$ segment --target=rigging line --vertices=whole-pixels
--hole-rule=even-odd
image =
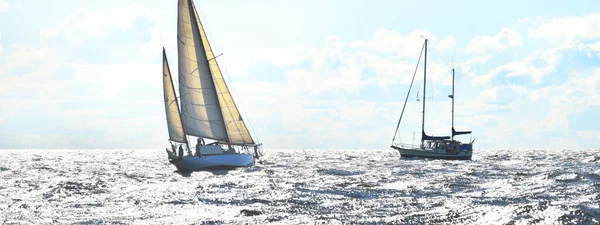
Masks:
[[[218,39],[214,38],[213,34],[212,29],[207,19],[203,16],[204,14],[202,8],[199,3],[198,6],[200,7],[196,7],[199,12],[199,17],[202,17],[204,22],[203,25],[209,32],[205,32],[205,37],[206,35],[208,40],[208,38],[209,33],[212,38],[214,44],[216,48],[211,50],[214,52],[215,49],[220,49],[220,45],[219,44]],[[222,55],[221,58],[223,62],[223,69],[225,73],[224,73],[231,85],[231,87],[237,99],[240,99],[236,89],[234,83],[229,75],[228,69],[227,69],[225,61],[225,55]],[[239,102],[238,102],[242,110],[243,111],[239,113],[244,115],[247,119],[248,117],[248,124],[253,133],[257,143],[260,143],[258,136],[252,125],[251,121],[249,118],[248,114],[246,112],[244,105],[241,100]],[[223,79],[225,80],[224,76]]]
[[[409,87],[409,92],[408,90],[407,96],[405,100],[403,108],[398,122],[397,125],[392,142],[392,144],[394,143],[399,127],[408,99],[409,98],[411,89],[419,66],[423,51],[425,47],[425,43],[424,43],[419,56],[418,62],[416,66],[415,70],[413,74],[413,79],[412,77],[411,83]]]
[[[433,78],[427,81],[427,85],[429,86],[431,90],[429,99],[433,102],[435,94],[434,84],[433,77],[433,76],[429,75]],[[429,111],[430,107],[427,107],[425,111],[425,117],[426,121],[429,115]],[[445,64],[444,59],[440,56],[438,55],[443,62],[441,63]],[[432,51],[435,51],[435,47],[434,48],[433,46]],[[438,104],[434,104],[434,106],[436,105]],[[430,62],[431,64],[431,59]],[[424,98],[426,97],[425,95]]]
[[[429,79],[427,83],[430,88],[433,91],[431,92],[430,93],[430,97],[429,97],[433,103],[435,93],[434,92],[434,83],[432,79]],[[425,119],[427,120],[429,113],[428,113],[431,106],[429,107],[427,107],[425,113]],[[442,57],[438,55],[439,59],[443,61],[442,64],[445,65],[446,63]],[[434,106],[438,106],[438,104],[434,104]],[[435,49],[434,47],[432,51],[435,51]],[[430,134],[434,135],[433,133]]]
[[[440,54],[436,56],[443,62],[441,63],[445,65],[446,63],[446,61],[442,54]],[[434,52],[435,51],[436,53],[433,54],[436,54],[437,53],[437,50],[435,47],[437,46],[437,43],[435,43],[436,46],[432,47],[432,50],[430,51]]]
[[[431,47],[431,51],[432,53],[435,52],[437,53],[437,49],[436,48],[438,43],[434,43],[434,46]],[[443,63],[445,64],[444,60],[441,56],[441,54],[440,54],[436,56],[442,60],[442,64]]]
[[[431,91],[429,92],[431,97],[430,98],[430,102],[433,102],[434,98],[434,92],[435,90],[433,88],[433,79],[429,79],[426,85],[428,85],[429,86]],[[431,106],[425,108],[425,116],[424,114],[425,120],[428,120],[429,113],[429,109],[430,109],[432,104],[428,104]],[[431,74],[430,77],[431,78],[432,78]],[[433,104],[434,106],[437,104]],[[429,134],[433,135],[432,133]]]
[[[435,45],[436,46],[432,47],[431,51],[434,52],[435,52],[436,56],[442,61],[442,65],[446,65],[446,61],[442,54],[438,54],[440,55],[436,54],[436,53],[437,53],[437,49],[434,47],[436,47],[438,43],[434,43]],[[429,86],[432,87],[432,84]],[[433,99],[433,94],[432,97]]]

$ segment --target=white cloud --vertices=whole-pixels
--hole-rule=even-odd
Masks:
[[[362,69],[355,63],[354,59],[349,59],[343,63],[346,64],[339,67],[323,66],[312,70],[296,69],[289,69],[285,74],[290,84],[294,84],[290,88],[298,89],[299,92],[307,92],[311,94],[330,93],[338,93],[341,91],[349,93],[356,92],[365,87],[364,79],[362,79]]]
[[[8,2],[5,1],[7,0],[0,0],[0,12],[7,12],[10,7]]]
[[[61,55],[59,49],[54,48],[42,47],[35,47],[31,45],[13,44],[11,47],[11,53],[2,64],[6,69],[17,68],[21,68],[33,66],[45,65],[60,64],[63,60]]]
[[[374,100],[360,100],[347,97],[348,93],[358,93],[367,88],[384,88],[399,83],[408,84],[414,71],[418,55],[413,58],[405,58],[399,55],[388,55],[377,53],[378,49],[373,49],[351,48],[334,36],[327,38],[324,48],[303,47],[277,50],[260,57],[276,59],[266,61],[286,69],[287,82],[283,83],[247,82],[233,84],[238,89],[240,101],[246,106],[246,111],[250,116],[246,121],[260,121],[261,126],[257,126],[259,133],[267,133],[280,123],[277,133],[270,133],[264,143],[270,142],[275,148],[293,146],[308,148],[315,146],[336,147],[341,143],[351,143],[355,146],[377,146],[391,141],[393,129],[401,109],[401,102],[378,102]],[[442,102],[428,106],[428,118],[444,118],[427,123],[427,132],[432,135],[449,133],[449,102],[445,97]],[[445,85],[451,85],[450,65],[443,64],[431,59],[428,62],[428,80]],[[409,105],[413,110],[406,113],[401,132],[404,138],[412,135],[412,127],[419,127],[420,109],[420,102],[415,103],[412,97]],[[436,44],[432,41],[433,49],[448,49],[454,45],[453,38],[446,38],[444,44]],[[417,45],[412,47],[416,52],[424,42],[419,36]],[[415,82],[422,80],[422,62]],[[381,124],[390,124],[389,129],[381,129]],[[315,94],[324,94],[325,98],[315,97]],[[354,130],[351,133],[339,131]]]
[[[486,113],[481,111],[469,116],[469,122],[477,121],[482,117],[492,117],[485,119],[489,121],[493,118],[496,122],[494,126],[486,125],[484,136],[493,136],[497,140],[521,142],[525,140],[532,142],[544,141],[554,148],[566,147],[570,148],[585,147],[580,139],[576,139],[557,137],[544,137],[544,132],[552,131],[564,134],[573,134],[568,119],[572,112],[580,112],[594,105],[600,105],[600,92],[596,91],[600,88],[600,68],[589,71],[572,72],[564,83],[542,87],[533,87],[510,85],[504,85],[489,88],[482,93],[477,102],[492,101],[501,94],[511,94],[517,97],[511,97],[509,102],[499,106],[508,109],[512,112],[504,116]],[[507,147],[540,147],[542,144],[530,144],[525,143],[518,145],[507,145]],[[548,109],[535,109],[531,104],[543,105],[547,104]],[[590,134],[587,140],[591,140],[594,135]],[[537,114],[528,111],[540,111]],[[513,134],[518,134],[524,135],[518,137]]]
[[[576,131],[577,136],[581,136],[589,140],[599,140],[600,138],[600,131]]]
[[[4,119],[34,105],[44,105],[51,108],[58,103],[57,99],[63,102],[82,97],[90,98],[94,94],[108,97],[117,95],[135,83],[149,82],[153,84],[159,83],[161,79],[152,79],[147,75],[159,70],[160,64],[149,64],[130,62],[112,65],[91,65],[72,62],[86,60],[82,59],[73,60],[64,58],[64,49],[34,46],[29,44],[13,44],[9,50],[10,54],[0,61],[0,71],[3,75],[0,79],[0,100],[3,105],[12,104],[10,111],[2,112],[0,116]],[[64,37],[78,43],[86,38],[98,37],[113,28],[126,29],[130,28],[138,17],[145,16],[151,21],[157,21],[155,14],[145,11],[138,5],[127,5],[122,7],[112,8],[106,11],[92,13],[85,10],[79,10],[71,14],[65,21],[55,28],[42,30],[42,39]],[[149,42],[139,45],[132,45],[131,48],[138,48],[131,52],[139,52],[139,56],[146,56],[152,53],[158,56],[160,47],[156,46],[160,41],[159,29],[155,26],[150,29],[151,37]],[[77,93],[64,93],[65,88],[80,87],[86,91]],[[16,93],[20,96],[20,104],[13,104],[11,98],[4,97]]]
[[[163,81],[156,76],[151,76],[161,69],[161,64],[155,64],[129,63],[111,64],[96,64],[76,64],[72,65],[74,72],[74,80],[79,85],[88,86],[88,92],[106,97],[117,97],[127,92],[128,89],[137,84],[144,83],[148,83],[158,87],[161,83]],[[159,92],[156,97],[160,96]]]
[[[265,49],[258,53],[255,57],[268,61],[272,64],[279,67],[296,66],[309,59],[314,55],[316,49],[309,47],[294,47],[296,48],[285,49],[287,48],[269,49]]]
[[[565,111],[567,107],[572,110],[579,111],[583,110],[588,107],[594,105],[600,105],[600,92],[598,91],[600,88],[600,68],[595,68],[597,69],[572,72],[569,76],[568,81],[562,84],[558,85],[541,88],[540,93],[541,98],[554,105],[559,105],[566,106]]]
[[[404,99],[404,89],[396,101],[385,102],[377,97],[365,96],[365,92],[409,83],[415,68],[419,51],[423,43],[422,34],[429,38],[428,80],[437,85],[427,93],[439,92],[427,107],[427,132],[431,135],[448,135],[450,126],[450,102],[445,93],[451,81],[450,61],[439,60],[444,52],[449,54],[465,52],[463,46],[456,46],[457,40],[451,36],[440,38],[425,30],[401,33],[391,30],[382,29],[377,31],[372,39],[343,42],[335,36],[328,37],[322,47],[307,46],[249,51],[256,55],[232,58],[236,74],[253,65],[270,64],[285,70],[285,81],[267,82],[252,81],[252,77],[227,85],[238,93],[234,97],[238,106],[243,107],[244,119],[252,125],[268,148],[321,148],[352,147],[385,148],[391,139]],[[105,143],[126,146],[133,146],[127,141],[138,140],[137,146],[152,146],[164,143],[166,128],[163,115],[161,79],[155,76],[160,69],[160,63],[144,63],[132,58],[117,64],[88,64],[85,59],[65,59],[61,49],[23,45],[12,45],[8,55],[4,53],[0,68],[5,70],[0,80],[0,104],[12,109],[0,112],[0,123],[17,117],[20,109],[29,109],[34,106],[47,108],[55,113],[53,119],[64,121],[61,125],[68,129],[100,131],[98,138],[79,142],[67,135],[29,136],[22,143],[34,138],[56,147],[72,145],[103,147]],[[487,147],[510,146],[524,136],[529,140],[538,140],[543,132],[569,130],[568,115],[599,103],[600,70],[572,72],[566,82],[546,87],[523,85],[500,85],[487,82],[491,78],[499,76],[529,76],[533,83],[538,83],[554,72],[564,56],[563,50],[577,48],[574,44],[543,47],[504,65],[486,65],[496,52],[523,45],[520,34],[507,28],[495,35],[476,38],[469,43],[471,58],[459,58],[455,65],[458,69],[457,84],[460,88],[456,105],[456,126],[459,130],[474,129],[474,136],[484,136],[477,141]],[[45,30],[43,40],[71,38],[75,43],[98,37],[115,29],[130,29],[136,18],[144,17],[147,13],[134,11],[128,15],[116,12],[125,21],[122,25],[115,20],[96,21],[107,12],[88,12],[84,10],[70,16],[65,22],[54,28]],[[161,21],[151,24],[149,41],[122,50],[142,55],[159,55],[159,45],[166,42],[169,56],[176,55],[174,31],[165,32]],[[420,129],[420,102],[415,102],[413,88],[401,129],[403,141],[412,140],[412,132]],[[527,114],[533,101],[548,103],[550,109],[536,115]],[[62,109],[52,106],[85,100],[93,104]],[[591,52],[600,52],[600,41],[580,48]],[[15,102],[14,93],[30,93],[28,97]],[[172,72],[176,74],[176,57],[170,57]],[[144,115],[130,113],[143,105]],[[422,79],[422,60],[415,83]],[[79,21],[91,21],[91,27],[84,27]],[[173,38],[169,41],[161,41],[161,37]],[[588,137],[598,137],[591,132]],[[64,70],[69,76],[62,77]],[[564,143],[574,143],[569,139]]]
[[[364,48],[364,47],[375,50],[381,53],[395,53],[401,57],[418,57],[419,50],[423,43],[423,38],[426,38],[430,40],[430,45],[428,46],[430,49],[442,51],[454,48],[456,44],[455,38],[451,36],[447,36],[440,40],[438,36],[434,35],[429,31],[425,30],[415,30],[406,35],[399,34],[394,30],[381,29],[376,31],[372,40],[366,41],[361,41],[361,40],[352,42],[351,46],[355,48]]]
[[[0,57],[2,57],[3,51],[3,47],[0,43]],[[0,74],[2,74],[2,64],[0,64]],[[0,41],[2,39],[1,34],[0,32]]]
[[[172,42],[170,42],[168,46],[164,46],[164,44],[162,40],[162,32],[159,25],[155,24],[153,27],[149,28],[148,33],[149,31],[150,38],[147,42],[142,44],[140,48],[141,54],[140,55],[150,56],[159,54],[160,49],[163,47],[167,50],[170,51],[176,51],[175,43],[175,39],[173,37]],[[174,36],[176,35],[171,35]]]
[[[11,49],[11,54],[7,56],[7,60],[0,63],[0,68],[6,69],[0,79],[0,104],[8,110],[0,111],[0,123],[13,118],[21,112],[35,107],[47,109],[46,113],[51,112],[60,112],[64,110],[57,107],[58,105],[73,102],[90,102],[105,99],[101,102],[107,103],[106,99],[115,98],[121,99],[116,102],[123,102],[127,95],[133,95],[128,90],[140,90],[135,86],[141,84],[157,87],[155,95],[156,102],[160,104],[161,95],[159,85],[161,79],[157,76],[155,80],[150,75],[160,71],[160,64],[149,64],[127,63],[112,65],[98,65],[78,64],[67,61],[58,49],[14,44]],[[65,120],[64,124],[77,123],[82,121]],[[101,111],[105,109],[95,109]]]
[[[159,58],[160,54],[160,30],[155,15],[130,5],[101,12],[91,12],[80,10],[72,14],[59,26],[41,31],[43,42],[51,39],[73,41],[70,46],[92,38],[101,37],[114,29],[127,30],[134,24],[137,17],[144,16],[152,23],[150,30],[151,39],[147,42],[127,45],[123,52],[135,52],[136,56],[131,57],[132,61],[116,64],[86,64],[87,57],[74,59],[65,58],[65,48],[49,48],[42,42],[41,47],[28,44],[13,44],[0,62],[0,104],[8,109],[0,111],[0,124],[12,119],[23,120],[20,112],[42,109],[44,115],[54,121],[60,121],[62,131],[84,130],[88,132],[105,133],[105,135],[78,141],[79,137],[67,134],[47,135],[30,135],[31,139],[13,136],[8,138],[13,146],[31,146],[60,148],[77,146],[98,147],[118,147],[137,142],[137,146],[150,146],[133,133],[144,130],[144,136],[160,140],[160,135],[166,132],[161,123],[154,122],[163,119],[161,110],[153,111],[154,116],[126,113],[153,105],[160,110],[162,97],[160,76],[155,77],[151,74],[159,74],[161,63],[138,63],[138,58],[152,54]],[[149,90],[155,88],[147,97],[139,97],[143,90]],[[130,135],[115,135],[124,130],[129,130]],[[115,117],[114,114],[125,115],[130,114],[132,118]],[[70,49],[71,53],[77,54],[78,49]],[[32,144],[32,139],[41,141]],[[155,126],[148,131],[148,126]]]
[[[364,100],[351,99],[344,97],[329,99],[315,98],[298,93],[298,89],[291,88],[295,84],[277,84],[265,82],[242,82],[235,85],[240,97],[236,103],[242,103],[249,117],[244,117],[246,121],[251,121],[258,134],[263,134],[258,138],[270,148],[316,148],[335,148],[343,145],[339,143],[352,143],[356,146],[380,146],[382,142],[389,143],[392,137],[393,127],[381,129],[381,122],[392,124],[396,122],[401,108],[400,102],[379,102]]]
[[[455,64],[455,67],[461,70],[458,72],[465,74],[470,77],[471,77],[475,76],[475,72],[471,70],[472,66],[479,64],[483,64],[487,62],[493,56],[490,54],[484,54],[486,55],[481,55],[471,58],[464,62],[459,62]]]
[[[529,29],[529,35],[535,38],[549,39],[554,41],[569,42],[580,40],[591,40],[600,38],[600,14],[596,13],[583,16],[574,16],[557,18],[547,19],[538,18],[538,24]]]
[[[50,87],[46,85],[53,80],[53,74],[65,64],[57,49],[49,48],[36,48],[32,46],[26,45],[13,44],[11,49],[12,53],[5,58],[7,59],[0,63],[0,70],[3,70],[3,76],[0,77],[0,96],[12,93],[20,93],[21,96],[29,96],[33,94],[41,94],[47,91],[54,91],[56,87]]]
[[[31,146],[43,148],[67,148],[81,146],[96,148],[112,148],[134,144],[138,146],[149,146],[141,136],[150,137],[161,140],[157,137],[165,131],[161,123],[157,123],[162,117],[163,109],[150,112],[151,116],[131,113],[152,107],[161,109],[162,92],[159,84],[161,80],[156,71],[160,71],[160,64],[146,64],[125,63],[113,65],[64,64],[51,70],[44,66],[19,76],[0,76],[0,82],[2,86],[0,94],[0,105],[8,109],[0,112],[0,123],[17,118],[20,112],[35,110],[39,111],[52,121],[59,121],[61,132],[75,132],[82,131],[102,134],[93,138],[86,137],[80,140],[79,134],[73,133],[34,135],[28,136],[39,142],[31,143],[31,139],[23,139],[13,136],[9,137],[11,144],[18,146]],[[58,73],[58,69],[66,72]],[[146,90],[149,94],[141,94]]]
[[[498,88],[499,87],[489,87],[491,88],[487,88],[480,93],[478,100],[482,102],[495,102],[497,98]]]
[[[451,50],[455,48],[456,46],[456,39],[452,36],[446,36],[446,37],[440,40],[439,41],[437,44],[437,49],[442,50],[440,51],[447,50]]]
[[[345,51],[344,44],[335,35],[327,38],[325,48],[316,50],[314,49],[297,51],[299,56],[288,56],[285,60],[281,61],[274,60],[273,62],[282,65],[286,65],[295,66],[310,58],[311,68],[290,67],[285,73],[291,88],[297,89],[301,93],[319,94],[320,93],[355,92],[366,86],[363,77],[363,58],[361,54],[353,54]],[[278,54],[273,57],[278,59]]]
[[[51,118],[56,121],[67,121],[70,123],[62,123],[56,133],[35,134],[31,133],[7,134],[3,144],[25,148],[45,148],[54,149],[77,148],[113,149],[134,148],[137,146],[144,146],[155,149],[157,145],[161,144],[164,139],[165,134],[161,131],[167,127],[155,121],[161,118],[157,117],[115,118],[101,114],[96,111],[81,111],[77,112],[71,110],[62,112],[60,116]],[[65,130],[73,132],[65,134]]]
[[[556,72],[556,67],[560,60],[562,56],[560,52],[563,48],[552,48],[554,49],[542,50],[538,50],[534,51],[531,55],[526,58],[516,62],[512,62],[501,67],[500,70],[503,70],[507,72],[506,77],[521,76],[530,76],[534,84],[535,83],[540,83],[543,77],[547,75],[552,72]],[[539,66],[534,65],[534,60],[541,60],[544,65],[537,67]]]
[[[259,57],[272,64],[286,69],[285,73],[291,88],[296,88],[299,92],[315,94],[330,93],[356,93],[369,85],[377,84],[379,88],[386,88],[391,85],[409,83],[414,72],[418,58],[419,49],[423,44],[423,39],[417,34],[426,33],[419,30],[414,31],[407,37],[416,42],[412,47],[415,57],[409,58],[402,54],[392,55],[386,55],[377,52],[386,50],[377,44],[377,40],[390,40],[406,38],[392,31],[378,30],[374,40],[366,42],[360,41],[351,42],[351,49],[337,37],[333,36],[327,37],[324,48],[302,47],[287,49],[270,49],[262,52]],[[450,64],[441,64],[431,58],[431,52],[428,62],[428,74],[430,82],[451,85]],[[441,50],[454,48],[455,42],[453,37],[449,36],[438,43],[434,42],[429,50]],[[423,70],[423,59],[420,60],[419,72]],[[429,34],[428,36],[437,39],[434,35]],[[417,76],[416,81],[423,78]]]
[[[380,58],[375,55],[370,55],[370,58],[367,62],[367,66],[368,66],[374,69],[374,74],[367,74],[371,76],[371,80],[369,83],[374,83],[378,84],[378,87],[386,88],[388,85],[392,85],[400,83],[410,83],[414,70],[416,66],[416,60],[412,63],[411,63],[393,58]]]
[[[582,16],[575,16],[555,18],[550,19],[544,18],[529,19],[535,24],[529,29],[529,35],[534,38],[544,39],[552,41],[556,45],[577,45],[579,49],[588,51],[588,56],[592,57],[594,52],[596,57],[600,57],[600,29],[600,14],[595,13]]]
[[[60,80],[56,80],[54,75],[64,64],[62,58],[56,49],[48,48],[37,48],[27,45],[12,44],[11,49],[11,53],[0,62],[0,72],[2,72],[2,76],[0,76],[0,104],[4,110],[0,111],[0,123],[12,118],[22,112],[36,106],[45,106],[48,111],[54,110],[54,107],[49,106],[61,100],[56,97],[61,94],[65,87],[69,85],[69,81]]]
[[[69,46],[74,46],[80,44],[84,39],[89,38],[94,39],[108,36],[109,32],[116,28],[125,31],[131,28],[135,23],[137,18],[143,16],[153,22],[158,21],[158,16],[150,11],[146,10],[143,5],[137,4],[131,4],[123,6],[114,7],[105,11],[95,12],[91,12],[85,9],[80,9],[74,12],[67,17],[64,22],[53,28],[43,29],[40,33],[40,40],[42,43],[55,38],[59,39],[63,38],[68,42]]]
[[[521,35],[517,32],[513,30],[508,28],[503,28],[497,35],[493,36],[478,36],[472,39],[468,44],[465,50],[470,53],[478,53],[495,52],[499,52],[507,49],[511,47],[520,46],[522,45]]]
[[[346,93],[356,93],[365,88],[381,88],[372,86],[380,81],[389,85],[400,80],[404,83],[409,83],[415,67],[416,59],[409,63],[402,61],[396,56],[388,58],[365,52],[354,52],[344,49],[344,44],[334,37],[329,37],[325,49],[315,49],[316,56],[311,57],[314,61],[306,67],[289,66],[287,73],[288,79],[286,83],[246,82],[233,84],[238,89],[240,101],[246,106],[246,110],[250,116],[247,120],[260,121],[259,133],[268,132],[275,123],[281,123],[280,134],[270,134],[266,142],[274,142],[275,147],[299,146],[309,148],[313,146],[335,147],[342,143],[352,143],[356,146],[379,146],[382,142],[387,143],[392,139],[393,125],[388,129],[380,129],[381,124],[396,124],[401,108],[401,102],[379,102],[375,100],[360,100],[347,97]],[[429,118],[433,118],[445,116],[444,120],[429,121],[428,128],[430,134],[445,134],[450,128],[443,122],[449,122],[449,102],[446,101],[427,111]],[[416,126],[410,121],[420,121],[419,110],[413,110],[405,116],[405,123]],[[441,78],[448,84],[452,81],[449,71],[445,71],[446,76]],[[440,65],[431,63],[431,74],[435,74]],[[374,73],[369,76],[363,69],[372,67]],[[315,97],[311,94],[322,94],[327,93],[325,98]],[[409,103],[413,109],[417,109],[421,106]],[[354,130],[351,134],[339,131]],[[410,133],[413,130],[406,128],[402,130]],[[396,67],[393,62],[398,62],[400,66]],[[382,73],[390,77],[382,77]],[[437,76],[431,75],[432,80]]]
[[[587,46],[586,46],[588,50],[588,51],[593,52],[595,52],[597,57],[600,57],[600,41],[597,41],[597,42],[590,44]],[[592,55],[587,55],[590,56]]]
[[[560,62],[562,55],[561,51],[567,49],[571,49],[575,46],[570,45],[561,46],[547,49],[537,49],[528,56],[519,60],[508,63],[495,68],[483,75],[475,76],[472,81],[473,84],[480,85],[488,84],[489,80],[497,76],[501,73],[506,73],[505,77],[524,76],[529,76],[532,83],[537,84],[541,82],[544,77],[551,73],[556,71],[556,67]]]

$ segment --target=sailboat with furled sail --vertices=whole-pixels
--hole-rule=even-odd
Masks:
[[[427,72],[427,39],[425,39],[417,66],[417,68],[424,51],[424,71],[422,107],[421,144],[419,145],[400,143],[395,143],[395,141],[406,106],[414,80],[417,71],[415,70],[404,104],[392,142],[391,148],[398,150],[402,158],[403,157],[416,157],[440,159],[470,160],[472,156],[472,148],[474,140],[469,143],[462,143],[453,138],[457,135],[470,134],[472,131],[456,131],[454,128],[454,68],[452,71],[453,80],[452,85],[452,95],[447,96],[452,98],[452,136],[430,136],[426,134],[425,129],[426,84]]]
[[[225,169],[254,166],[254,162],[262,153],[262,144],[255,142],[250,133],[231,95],[217,61],[209,42],[192,0],[178,0],[178,32],[177,36],[178,62],[178,72],[179,102],[178,102],[165,51],[163,47],[163,85],[165,108],[169,138],[172,143],[172,152],[168,151],[170,162],[176,166],[180,171],[193,171],[211,169]],[[194,153],[190,149],[189,136],[197,138]],[[180,149],[178,155],[174,144],[178,144]],[[184,155],[183,147],[187,146],[187,155]]]

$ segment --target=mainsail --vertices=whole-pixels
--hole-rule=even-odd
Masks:
[[[217,140],[235,145],[242,145],[255,144],[234,102],[223,77],[193,3],[191,0],[178,0],[178,41],[179,87],[182,111],[182,119],[187,135],[199,136]]]
[[[165,110],[166,116],[169,135],[169,139],[176,142],[185,143],[186,141],[181,119],[177,100],[168,63],[166,55],[164,48],[163,49],[163,87]]]

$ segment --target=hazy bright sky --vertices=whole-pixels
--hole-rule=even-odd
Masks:
[[[485,1],[475,0],[434,1],[370,0],[253,0],[202,1],[195,2],[215,51],[225,54],[218,59],[222,69],[228,72],[228,83],[255,137],[268,148],[389,148],[410,80],[423,42],[422,35],[430,38],[428,70],[428,102],[426,129],[429,135],[447,135],[450,131],[451,66],[456,67],[456,130],[472,130],[476,148],[588,148],[600,146],[600,1],[528,0]],[[59,0],[55,1],[23,0],[0,0],[0,148],[162,148],[168,146],[168,136],[162,100],[162,45],[166,48],[173,74],[177,74],[176,33],[177,0],[153,0],[126,1],[108,0]],[[416,102],[416,91],[422,89],[422,77],[418,76],[400,129],[402,141],[412,143],[412,132],[420,133],[420,102]],[[470,140],[468,134],[460,140]]]

